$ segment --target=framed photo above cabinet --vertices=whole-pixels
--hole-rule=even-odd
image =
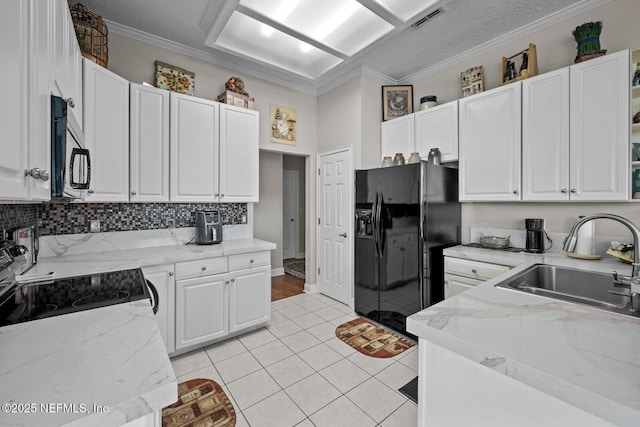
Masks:
[[[413,113],[413,85],[408,85],[400,86],[396,85],[394,86],[382,86],[383,117],[383,121],[390,120],[402,116]]]

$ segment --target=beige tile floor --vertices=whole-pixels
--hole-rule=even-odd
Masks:
[[[237,415],[237,427],[342,427],[408,427],[417,425],[417,406],[397,390],[417,375],[418,353],[417,346],[393,358],[384,359],[369,357],[357,352],[335,337],[335,328],[340,324],[358,317],[349,307],[321,294],[302,294],[272,302],[272,319],[266,327],[214,345],[175,357],[171,361],[179,382],[195,378],[209,378],[219,383],[232,401]]]

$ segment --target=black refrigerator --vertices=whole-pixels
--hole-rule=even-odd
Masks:
[[[355,196],[355,288],[354,297],[355,311],[361,315],[413,338],[406,330],[406,317],[444,299],[444,268],[443,249],[460,243],[461,207],[458,198],[458,169],[421,162],[407,165],[356,171]]]

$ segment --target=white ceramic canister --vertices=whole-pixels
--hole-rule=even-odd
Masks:
[[[429,96],[425,96],[420,99],[420,106],[421,110],[424,110],[432,107],[437,105],[437,97],[432,95],[427,95]]]
[[[412,152],[408,160],[408,164],[420,163],[419,162],[421,161],[421,158],[418,152]]]
[[[382,167],[388,167],[393,166],[393,161],[391,157],[389,156],[385,156],[383,159],[382,163]]]

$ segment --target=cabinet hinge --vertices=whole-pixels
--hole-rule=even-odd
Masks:
[[[318,225],[320,225],[321,224],[320,219],[319,217],[318,219]]]
[[[318,266],[318,275],[320,275],[320,269]]]
[[[318,168],[318,176],[320,176],[320,168]]]

